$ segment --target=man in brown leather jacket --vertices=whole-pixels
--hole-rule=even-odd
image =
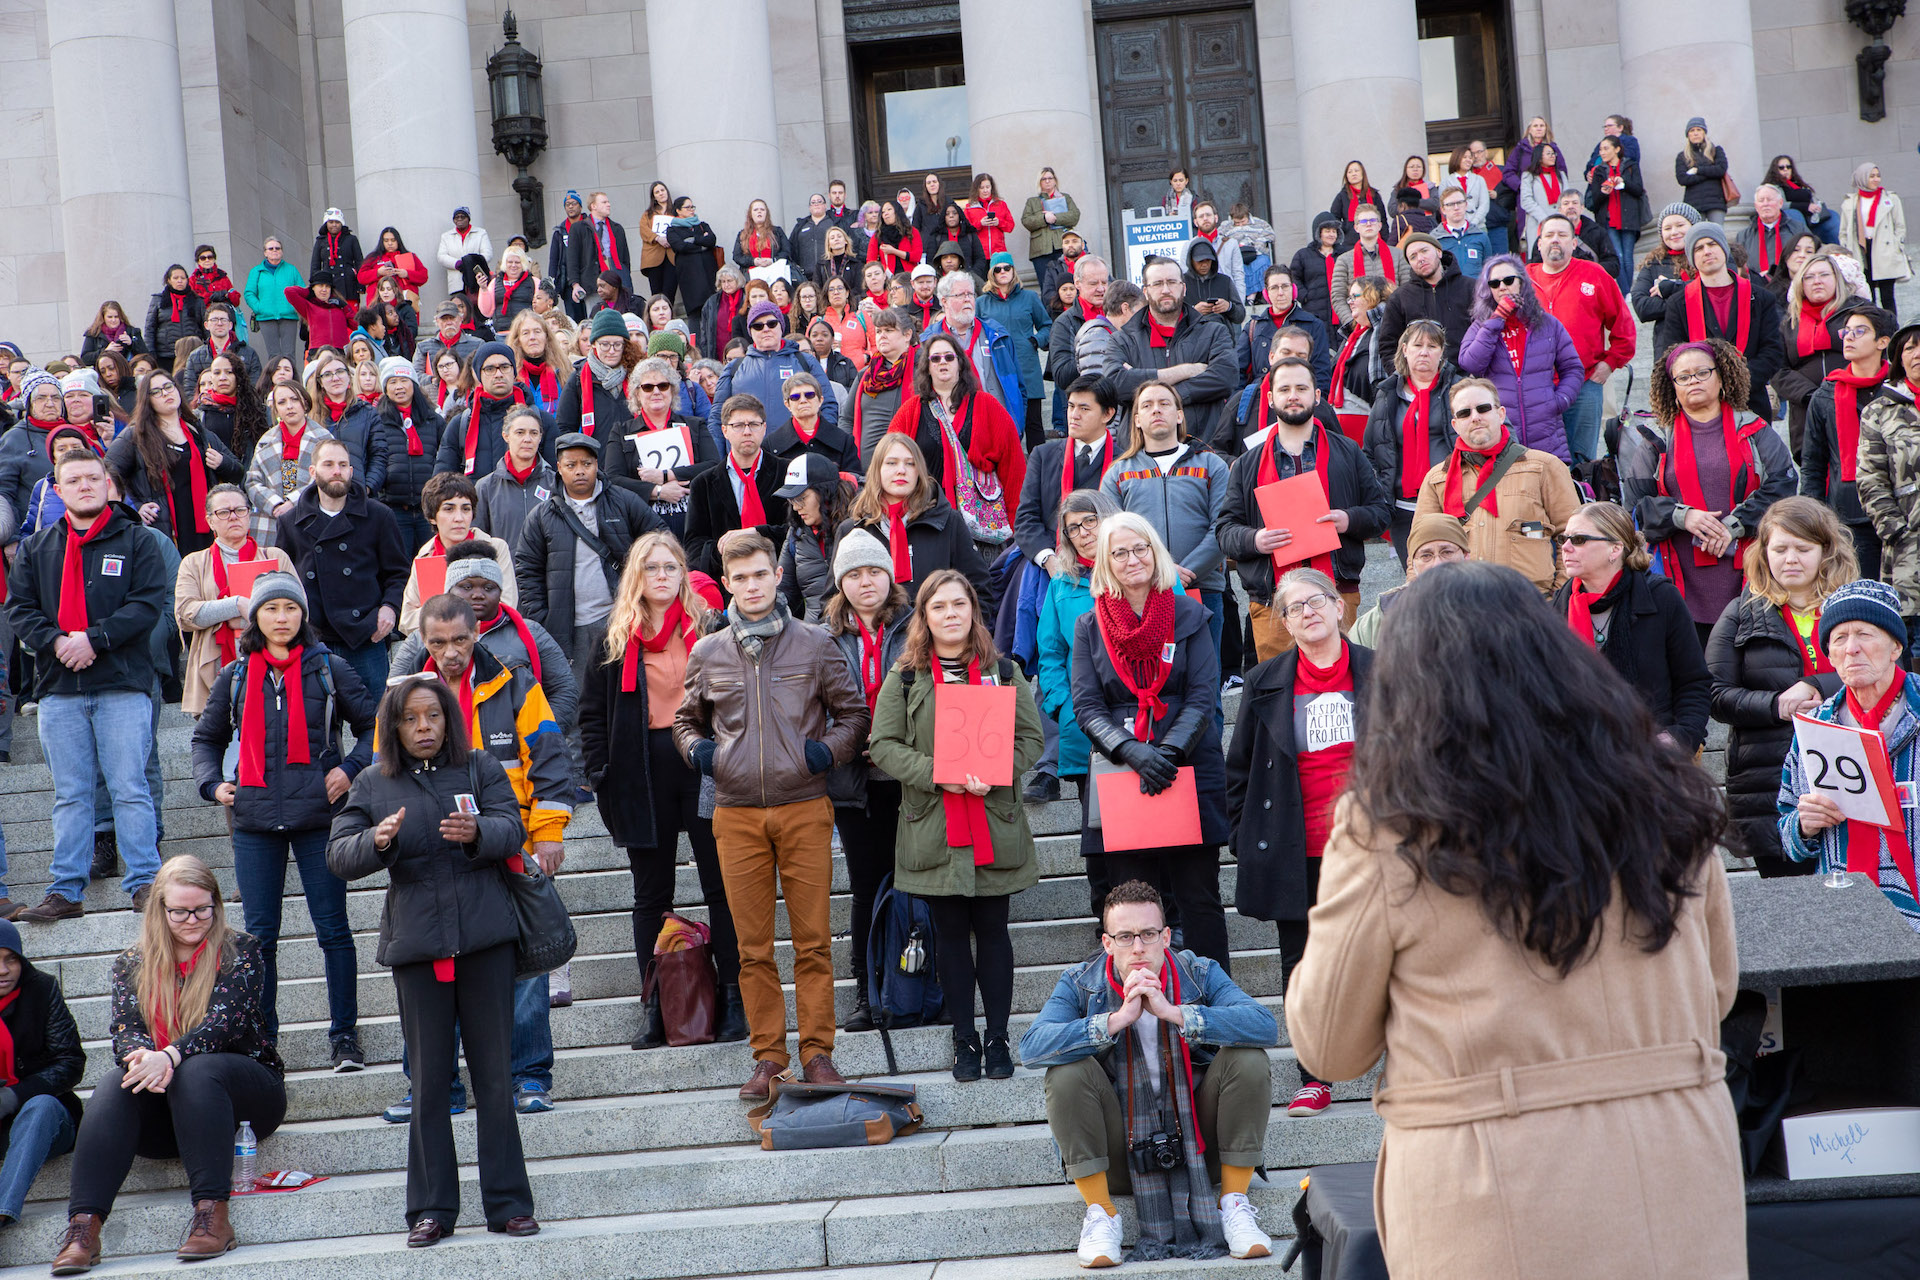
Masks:
[[[689,763],[715,780],[714,832],[727,896],[738,936],[741,988],[756,1066],[740,1097],[764,1102],[773,1076],[787,1069],[785,1006],[775,958],[776,871],[788,908],[793,946],[798,1031],[804,1079],[812,1083],[843,1083],[831,1056],[836,1023],[829,912],[833,810],[827,791],[827,771],[858,754],[867,739],[871,712],[827,631],[793,618],[779,598],[778,550],[756,528],[725,533],[718,546],[726,587],[733,597],[722,628],[697,641],[687,665],[686,692],[673,723],[676,744]]]

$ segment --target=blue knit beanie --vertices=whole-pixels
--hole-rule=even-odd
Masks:
[[[1904,649],[1908,642],[1908,635],[1900,609],[1900,599],[1892,587],[1876,580],[1859,579],[1842,586],[1826,599],[1821,608],[1818,626],[1818,643],[1823,652],[1827,651],[1831,632],[1842,623],[1849,621],[1863,621],[1886,631]]]

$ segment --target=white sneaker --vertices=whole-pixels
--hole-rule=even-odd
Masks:
[[[1077,1255],[1079,1265],[1084,1268],[1100,1268],[1118,1266],[1123,1259],[1121,1219],[1116,1215],[1110,1215],[1098,1205],[1088,1205],[1084,1218]]]
[[[1245,1193],[1232,1193],[1222,1197],[1220,1203],[1224,1231],[1232,1256],[1238,1260],[1270,1256],[1272,1239],[1258,1227],[1256,1212]]]

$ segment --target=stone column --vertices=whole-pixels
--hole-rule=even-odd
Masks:
[[[1025,200],[1038,191],[1039,169],[1051,165],[1058,177],[1061,191],[1072,195],[1081,216],[1077,228],[1096,252],[1113,262],[1115,248],[1110,242],[1101,128],[1092,114],[1089,33],[1084,6],[1062,0],[960,0],[960,14],[967,87],[971,163],[974,173],[991,172],[1016,221],[1008,246],[1023,272],[1029,258],[1027,230],[1017,225]]]
[[[1292,0],[1291,31],[1303,183],[1308,216],[1322,208],[1341,183],[1346,163],[1358,159],[1366,166],[1371,183],[1390,201],[1392,181],[1406,156],[1428,154],[1415,0],[1353,0],[1349,3],[1329,3],[1325,0]],[[1357,57],[1368,74],[1354,74]]]
[[[1685,121],[1697,115],[1706,119],[1710,139],[1726,150],[1732,175],[1747,204],[1753,183],[1769,157],[1761,148],[1751,16],[1747,0],[1690,0],[1682,5],[1663,0],[1617,0],[1618,32],[1625,114],[1631,117],[1642,148],[1642,173],[1651,207],[1655,211],[1680,197],[1672,159],[1684,146]]]
[[[458,289],[458,277],[440,269],[435,256],[441,233],[450,228],[453,208],[468,205],[479,225],[481,200],[473,62],[465,0],[341,0],[358,226],[354,228],[365,254],[377,253],[379,232],[386,224],[396,227],[408,249],[422,257],[432,273],[427,290]],[[488,228],[496,253],[520,227],[516,226]]]
[[[766,0],[700,0],[698,21],[689,19],[687,8],[663,3],[647,4],[647,48],[658,175],[676,195],[692,196],[729,259],[749,203],[756,198],[765,200],[777,225],[783,216],[779,133],[776,121],[772,48]],[[714,59],[713,34],[725,32],[724,73]]]
[[[172,0],[99,0],[95,4],[48,4],[47,15],[67,294],[76,335],[104,299],[121,300],[132,324],[144,323],[146,295],[161,288],[164,269],[176,261],[191,268],[193,231],[175,13]]]

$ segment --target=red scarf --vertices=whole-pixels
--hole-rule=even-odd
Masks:
[[[965,792],[942,791],[946,836],[950,848],[971,847],[974,867],[990,866],[995,856],[984,798]],[[970,659],[965,683],[976,686],[983,684],[977,655]],[[951,680],[942,663],[936,657],[931,664],[937,680],[943,684]]]
[[[1093,304],[1085,298],[1076,298],[1076,304],[1079,310],[1082,324],[1089,322],[1096,317],[1104,314],[1104,308]]]
[[[557,400],[559,392],[555,373],[552,367],[543,360],[538,362],[528,360],[519,385],[523,395],[531,388],[537,388],[536,400],[543,406],[553,405]]]
[[[1875,227],[1877,216],[1877,207],[1884,188],[1860,193],[1861,214],[1863,227],[1866,232],[1871,232]],[[175,320],[179,318],[176,310]]]
[[[617,243],[612,233],[615,224],[610,220],[594,219],[592,239],[595,249],[598,271],[603,273],[609,270],[620,270],[621,265]]]
[[[1062,505],[1074,488],[1074,478],[1077,467],[1077,460],[1081,442],[1070,437],[1065,441],[1066,449],[1062,461],[1062,474],[1060,501]],[[1113,445],[1111,433],[1103,432],[1098,458],[1097,477],[1103,477],[1105,471],[1111,462]],[[1098,488],[1099,478],[1095,479],[1094,487]],[[1056,507],[1056,517],[1060,508]]]
[[[1416,388],[1409,383],[1408,388],[1412,393],[1412,400],[1402,419],[1401,496],[1406,499],[1416,498],[1424,478],[1431,469],[1431,397],[1438,380],[1424,389]]]
[[[1175,1036],[1172,1040],[1179,1045],[1190,1097],[1194,1099],[1191,1131],[1199,1151],[1204,1153],[1205,1149],[1197,1109],[1197,1094],[1194,1089],[1191,1048],[1184,1036]],[[1164,958],[1159,976],[1165,998],[1177,1008],[1182,998],[1177,964]],[[1108,956],[1105,963],[1105,971],[1108,984],[1117,997],[1124,992],[1124,987],[1117,977],[1112,956]]]
[[[173,1041],[174,1034],[181,1029],[175,1022],[178,1010],[179,989],[196,969],[208,946],[207,940],[202,940],[187,961],[175,964],[179,974],[179,984],[163,997],[160,992],[154,994],[155,1005],[152,1010],[150,1029],[157,1051],[164,1051]],[[162,1008],[160,1003],[164,998],[166,1007]]]
[[[1838,445],[1839,477],[1842,482],[1850,483],[1856,480],[1860,434],[1859,391],[1883,384],[1891,369],[1884,361],[1874,374],[1864,377],[1853,374],[1850,365],[1828,374],[1826,380],[1834,386],[1835,413],[1834,420]]]
[[[0,1019],[0,1081],[10,1088],[18,1083],[13,1036],[9,1028]],[[0,1014],[21,995],[21,987],[16,985],[15,989],[4,997],[0,997]]]
[[[1178,320],[1172,325],[1162,326],[1150,310],[1147,317],[1150,334],[1150,348],[1166,348],[1175,334]]]
[[[1368,192],[1364,186],[1357,186],[1348,185],[1346,189],[1348,204],[1345,221],[1351,225],[1361,204],[1369,202],[1367,198]]]
[[[876,705],[877,696],[884,679],[883,655],[885,631],[881,629],[870,630],[856,612],[853,616],[860,640],[860,671],[863,691],[870,710]]]
[[[1623,570],[1618,570],[1600,591],[1588,593],[1577,578],[1570,581],[1570,592],[1567,621],[1574,633],[1583,640],[1590,649],[1597,649],[1591,606],[1609,594],[1620,581]]]
[[[893,562],[893,573],[895,581],[903,586],[913,580],[912,560],[905,514],[906,501],[890,502],[886,508],[889,521],[888,540]]]
[[[347,409],[353,403],[350,399],[337,402],[327,399],[323,395],[322,402],[328,416],[328,424],[336,427]]]
[[[1283,312],[1269,305],[1268,310],[1270,322],[1275,326],[1276,331],[1288,323],[1288,319],[1296,308],[1292,304]]]
[[[820,419],[816,416],[812,430],[803,428],[798,417],[790,417],[789,423],[795,434],[805,446],[810,446],[816,438],[820,423]]]
[[[1781,240],[1784,227],[1784,215],[1770,232],[1766,226],[1756,220],[1755,225],[1758,244],[1758,260],[1756,270],[1764,274],[1782,257],[1781,248]],[[1771,250],[1769,246],[1769,234],[1772,241]]]
[[[1819,620],[1822,610],[1816,606],[1814,612],[1814,626],[1812,635],[1803,635],[1798,629],[1790,605],[1782,605],[1779,611],[1788,630],[1793,636],[1800,655],[1803,675],[1810,678],[1820,674],[1833,674],[1835,670],[1825,653],[1821,651],[1817,641]]]
[[[1167,589],[1155,589],[1150,593],[1143,613],[1137,616],[1121,594],[1095,596],[1098,627],[1108,658],[1121,682],[1136,697],[1137,709],[1133,729],[1136,739],[1151,742],[1153,721],[1166,715],[1169,707],[1159,696],[1171,673],[1172,643],[1176,609],[1173,593]]]
[[[688,617],[681,599],[677,596],[663,613],[659,629],[650,637],[644,632],[644,619],[638,620],[624,652],[622,663],[622,692],[632,693],[638,690],[640,679],[641,652],[662,653],[673,638],[678,635],[689,655],[698,637],[692,622]]]
[[[427,555],[445,557],[448,549],[443,543],[437,532],[431,542]],[[468,535],[463,541],[472,541],[476,535],[475,531],[470,528]]]
[[[1846,691],[1845,704],[1857,724],[1864,729],[1879,731],[1884,718],[1903,694],[1906,673],[1896,667],[1890,689],[1871,710],[1863,708],[1850,688]],[[1909,892],[1915,892],[1916,878],[1915,863],[1906,833],[1904,814],[1895,812],[1892,826],[1873,829],[1885,837],[1890,855],[1905,879]],[[1847,842],[1850,853],[1856,824],[1850,821],[1848,825]],[[1858,868],[1877,877],[1877,855],[1871,868]]]
[[[761,460],[757,455],[752,471],[742,471],[733,454],[729,452],[727,461],[734,474],[741,481],[742,495],[740,503],[741,527],[750,528],[765,525],[767,520],[763,502],[755,483]]]
[[[327,257],[328,266],[338,266],[341,260],[340,239],[341,233],[328,232],[325,237]]]
[[[481,420],[480,405],[483,398],[490,400],[494,397],[484,396],[480,388],[476,387],[469,395],[468,417],[463,448],[464,474],[471,475],[475,469]],[[525,405],[526,401],[524,388],[515,384],[509,398],[513,403]]]
[[[170,322],[174,324],[182,323],[184,310],[187,294],[169,289],[168,294],[170,306]]]
[[[201,398],[204,405],[210,405],[226,410],[230,410],[236,405],[236,396],[209,390],[203,394]]]
[[[264,647],[248,656],[246,669],[247,691],[239,738],[238,784],[243,787],[267,787],[265,768],[265,685],[267,668],[271,666],[281,677],[285,692],[287,738],[285,752],[285,764],[310,764],[309,740],[301,663],[304,655],[304,645],[296,645],[290,649],[286,659],[275,659]]]
[[[1735,334],[1729,340],[1744,354],[1747,349],[1752,302],[1752,282],[1745,274],[1735,276],[1734,324]],[[1688,342],[1703,341],[1710,336],[1706,331],[1704,314],[1705,286],[1701,280],[1695,279],[1685,287],[1683,292],[1688,328]]]
[[[210,532],[205,512],[207,488],[207,472],[200,444],[193,431],[182,422],[183,446],[188,455],[188,467],[192,498],[195,530],[202,534]],[[166,490],[170,523],[177,539],[182,527],[176,512],[174,495],[170,473],[167,477]]]
[[[1796,349],[1799,358],[1803,360],[1820,351],[1833,350],[1833,339],[1819,305],[1802,301],[1796,336]]]
[[[1382,241],[1376,241],[1374,252],[1381,262],[1383,276],[1391,283],[1396,280],[1392,249]],[[1357,280],[1366,274],[1365,261],[1366,252],[1363,241],[1356,241],[1352,254],[1352,278]]]
[[[470,740],[479,741],[475,716],[474,665],[471,659],[454,689],[458,697],[463,724],[467,727]],[[446,682],[446,678],[433,659],[429,658],[424,665],[423,670],[434,674]]]
[[[208,549],[214,583],[219,597],[226,598],[229,594],[227,566],[220,546],[216,544]],[[235,632],[223,622],[215,627],[216,644],[222,654],[223,664],[236,660]],[[259,549],[255,539],[249,536],[243,543],[238,553],[238,562],[249,562],[259,559]]]
[[[1493,465],[1494,461],[1508,446],[1511,440],[1509,428],[1503,424],[1500,435],[1492,447],[1485,451],[1468,448],[1463,437],[1457,438],[1448,462],[1442,495],[1441,510],[1445,513],[1464,520],[1467,516],[1464,477],[1464,456],[1471,455],[1481,459],[1476,471],[1484,472]],[[1497,491],[1490,485],[1481,506],[1490,516],[1498,516]]]
[[[515,467],[510,454],[503,458],[503,464],[508,474],[520,485],[525,486],[534,474],[539,465],[538,455],[523,471]]]
[[[66,515],[67,531],[57,621],[61,630],[68,633],[85,632],[89,627],[89,617],[85,591],[85,576],[82,550],[86,544],[105,531],[114,516],[111,506],[103,509],[84,533],[74,528],[71,512]]]
[[[361,402],[370,405],[377,404],[382,397],[382,393],[378,391],[359,393],[358,398]]]
[[[482,638],[505,622],[511,621],[528,657],[530,669],[536,683],[540,682],[542,671],[539,650],[523,617],[513,608],[503,603],[492,620],[480,623],[478,633]]]
[[[1369,331],[1363,316],[1356,314],[1352,328],[1333,367],[1328,404],[1336,410],[1343,408],[1345,395],[1344,378],[1347,365],[1359,342]]]
[[[1511,363],[1517,384],[1522,376],[1529,334],[1525,324],[1516,313],[1507,317],[1502,329],[1501,337]]]
[[[1729,464],[1730,484],[1724,501],[1710,502],[1701,487],[1693,442],[1694,428],[1675,423],[1672,450],[1679,502],[1699,509],[1730,511],[1737,503],[1739,475],[1752,469],[1751,448],[1741,437],[1737,429],[1734,408],[1722,402],[1721,422],[1725,449]],[[1695,543],[1694,562],[1696,567],[1712,566],[1719,560]]]
[[[1314,470],[1321,487],[1331,504],[1330,479],[1330,460],[1331,446],[1324,429],[1316,421],[1310,439],[1316,453]],[[1276,482],[1280,479],[1277,460],[1279,448],[1277,441],[1278,431],[1277,425],[1269,434],[1262,447],[1256,482],[1257,487]],[[1311,558],[1309,565],[1331,576],[1332,570],[1331,552]],[[1272,553],[1276,581],[1284,572],[1291,560],[1283,560],[1281,550]]]
[[[1622,190],[1617,186],[1608,192],[1608,218],[1610,228],[1622,229]],[[1620,165],[1611,163],[1607,168],[1607,181],[1617,182],[1620,176]]]
[[[1334,276],[1336,265],[1337,253],[1328,252],[1323,254],[1323,264],[1329,301],[1329,314],[1333,312],[1331,301],[1333,296]]]
[[[403,408],[400,412],[402,425],[406,440],[408,456],[416,457],[423,456],[424,450],[422,441],[413,423],[412,416]]]
[[[1540,183],[1547,197],[1547,203],[1550,207],[1557,206],[1561,190],[1561,181],[1560,176],[1556,168],[1551,167],[1538,175]]]
[[[306,421],[304,418],[297,428],[289,428],[285,423],[280,424],[283,462],[297,462],[302,453],[302,442],[306,428]]]

